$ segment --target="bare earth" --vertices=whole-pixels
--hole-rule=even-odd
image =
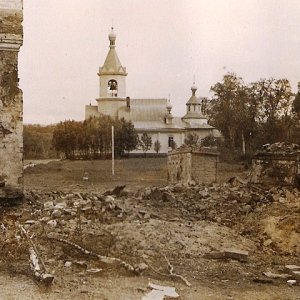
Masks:
[[[252,187],[238,182],[224,183],[234,175],[244,179],[247,174],[240,165],[220,164],[220,183],[209,186],[200,185],[191,187],[167,186],[166,158],[136,158],[116,161],[115,177],[111,175],[111,161],[55,161],[30,167],[25,170],[26,201],[21,206],[2,208],[1,218],[2,232],[0,299],[140,299],[150,291],[147,287],[149,282],[163,285],[174,286],[181,299],[300,299],[299,277],[293,287],[287,284],[287,279],[295,279],[285,270],[285,265],[300,265],[300,208],[299,191],[278,187],[268,190],[261,187]],[[20,235],[17,224],[22,224],[33,238],[49,272],[55,276],[52,286],[47,288],[33,279],[28,260],[28,241],[15,237]],[[84,254],[73,247],[47,237],[52,235],[75,243],[88,250],[106,256],[119,258],[133,265],[145,263],[150,267],[140,275],[136,275],[117,264],[105,264],[92,256]],[[213,259],[206,256],[211,252],[219,252],[230,247],[250,252],[247,263],[232,259]],[[164,256],[170,261],[176,273],[185,277],[193,286],[189,287],[180,279],[160,274],[168,274],[168,265]],[[125,190],[118,195],[103,195],[104,192],[125,184]],[[268,271],[278,274],[288,274],[289,278],[269,278],[262,274]],[[97,273],[89,273],[88,269],[102,269]],[[57,224],[53,226],[47,223],[54,220]],[[64,266],[69,261],[71,266]],[[89,179],[83,180],[83,175]]]

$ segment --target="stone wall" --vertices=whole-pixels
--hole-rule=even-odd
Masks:
[[[269,145],[269,144],[264,145],[262,149],[258,150],[253,158],[252,163],[251,182],[256,183],[270,185],[294,185],[300,188],[300,145],[292,144],[280,142]]]
[[[218,170],[219,154],[217,153],[202,151],[175,151],[168,154],[168,182],[172,184],[178,183],[187,184],[193,181],[197,183],[208,183],[217,182],[218,178]]]
[[[23,36],[22,25],[22,0],[0,0],[0,91],[0,190],[0,197],[3,196],[3,190],[9,187],[13,187],[22,188],[23,184],[23,179],[22,175],[23,171],[23,125],[22,114],[23,110],[22,105],[22,92],[18,86],[18,54],[22,41]]]
[[[264,184],[271,185],[299,185],[298,180],[299,175],[300,177],[300,155],[297,157],[279,157],[276,155],[270,155],[266,156],[257,156],[253,159],[252,166],[251,181],[254,183]]]

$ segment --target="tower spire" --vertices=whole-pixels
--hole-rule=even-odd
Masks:
[[[114,31],[114,27],[112,25],[111,30],[111,31],[108,36],[110,43],[110,48],[115,48],[116,35]]]
[[[193,84],[191,88],[192,92],[192,96],[195,96],[195,94],[197,90],[197,86],[195,84],[195,74],[193,77]]]

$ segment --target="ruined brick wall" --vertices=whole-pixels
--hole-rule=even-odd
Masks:
[[[170,153],[172,154],[168,154],[168,182],[173,184],[177,183],[181,183],[186,184],[191,181],[191,164],[192,166],[191,157],[191,153]]]
[[[219,157],[218,153],[212,153],[187,151],[179,152],[174,152],[168,153],[168,182],[172,184],[179,183],[186,184],[194,180],[197,183],[208,183],[217,182],[218,174],[218,167]]]
[[[23,146],[22,99],[22,92],[18,86],[18,54],[22,41],[23,34],[22,27],[22,0],[0,0],[0,190],[5,182],[5,186],[22,187],[23,183],[22,177],[23,169]]]
[[[256,183],[270,185],[296,185],[296,179],[300,174],[300,156],[288,157],[279,156],[275,154],[266,156],[257,156],[253,159],[252,163],[251,182]]]
[[[203,152],[205,153],[193,153],[192,158],[192,178],[195,182],[204,183],[210,183],[217,182],[218,174],[218,167],[219,157],[217,154],[207,153]]]
[[[285,142],[278,142],[276,143],[263,145],[255,154],[252,161],[251,182],[256,183],[270,185],[294,185],[300,188],[300,146],[296,144]]]

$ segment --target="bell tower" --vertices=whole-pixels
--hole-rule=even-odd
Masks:
[[[109,45],[109,51],[107,55],[106,59],[102,67],[99,68],[99,73],[98,73],[100,80],[100,99],[114,98],[121,98],[126,99],[126,78],[127,74],[126,72],[126,68],[122,66],[115,49],[116,35],[113,26],[108,36],[110,44]]]
[[[97,99],[98,105],[98,113],[110,116],[114,118],[118,118],[118,114],[119,108],[126,106],[126,77],[127,75],[126,68],[122,66],[117,54],[115,48],[116,35],[113,26],[108,36],[109,40],[109,51],[102,67],[100,67],[98,75],[100,80],[100,89],[99,98]]]

